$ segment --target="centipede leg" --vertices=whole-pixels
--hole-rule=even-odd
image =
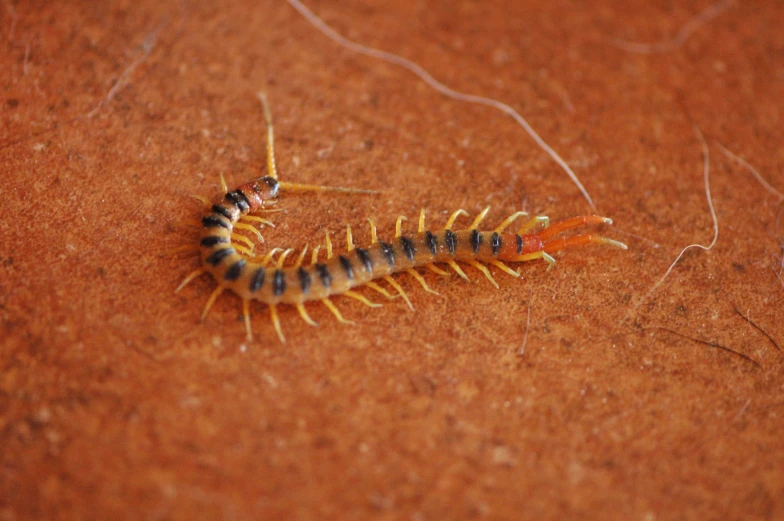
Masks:
[[[512,269],[508,266],[500,261],[496,260],[490,260],[489,263],[500,269],[506,273],[516,278],[518,278],[521,276],[519,272]]]
[[[281,342],[285,344],[286,341],[282,331],[277,309],[275,304],[270,304],[269,306],[271,318],[275,330]]]
[[[410,310],[414,310],[413,306],[403,288],[389,275],[382,276],[398,293],[405,301],[410,309]]]
[[[418,281],[425,291],[436,295],[440,295],[438,292],[430,288],[423,277],[414,269],[407,269],[406,272],[413,277]]]
[[[242,299],[242,306],[243,316],[246,332],[246,337],[248,341],[252,341],[253,337],[252,333],[250,317],[250,309],[249,307],[250,301],[246,299]]]
[[[276,263],[276,267],[277,269],[281,269],[288,255],[294,251],[293,249],[287,249],[281,254]]]
[[[371,237],[371,244],[374,244],[378,242],[377,235],[377,229],[375,224],[373,220],[369,218],[368,219],[370,225]]]
[[[333,256],[332,244],[331,241],[330,234],[327,230],[325,240],[327,255],[327,259],[331,259]]]
[[[382,307],[382,305],[371,301],[359,293],[352,290],[349,290],[343,293],[343,295],[353,298],[357,300],[370,307],[375,308]]]
[[[471,230],[477,229],[480,223],[483,221],[490,209],[489,205],[479,214],[469,227],[468,229]]]
[[[552,268],[556,262],[554,258],[545,251],[537,252],[521,256],[518,260],[522,262],[541,259],[545,260],[548,264],[548,270]],[[569,239],[573,239],[573,237]],[[561,239],[559,240],[565,240]]]
[[[248,224],[237,223],[233,226],[238,229],[246,230],[254,234],[258,238],[259,242],[263,243],[264,241],[263,235],[261,233],[258,229]]]
[[[425,266],[435,273],[440,275],[443,276],[448,276],[449,274],[448,272],[439,268],[433,264],[429,264]]]
[[[460,215],[463,215],[467,216],[468,214],[465,210],[461,209],[455,211],[449,218],[445,226],[444,230],[451,230],[453,225],[455,221]]]
[[[395,229],[396,229],[395,236],[395,238],[399,238],[401,236],[402,232],[402,222],[407,220],[406,216],[401,215],[397,217]]]
[[[506,228],[519,218],[523,216],[529,216],[528,212],[519,211],[514,213],[505,219],[499,226],[494,229],[494,232],[501,234]]]
[[[546,242],[563,231],[589,224],[612,224],[612,220],[606,217],[594,216],[581,216],[568,219],[554,223],[545,229],[536,234],[542,241]]]
[[[307,251],[309,247],[310,246],[306,244],[298,256],[294,265],[294,268],[299,268],[302,264]]]
[[[312,250],[311,263],[312,264],[316,264],[318,261],[318,257],[321,246],[319,245]]]
[[[219,175],[221,188],[221,193],[226,194],[228,191],[228,187],[224,176],[221,172]]]
[[[517,230],[517,234],[522,235],[527,233],[539,224],[543,222],[545,230],[550,226],[550,222],[549,217],[545,216],[536,216],[528,221],[528,222]]]
[[[392,300],[398,297],[398,295],[393,295],[385,289],[374,282],[366,282],[365,286],[376,291],[385,297],[389,300]]]
[[[266,219],[256,216],[246,215],[241,215],[240,220],[243,220],[252,222],[256,222],[270,227],[275,227],[274,223]],[[267,210],[267,212],[277,212],[282,211],[277,209],[275,210]]]
[[[623,249],[628,249],[625,244],[605,237],[594,235],[585,234],[583,235],[578,235],[566,238],[560,238],[549,241],[544,244],[544,250],[549,253],[552,253],[565,248],[568,248],[590,244],[601,244],[614,246]]]
[[[199,276],[207,272],[204,268],[200,268],[195,270],[188,274],[176,289],[174,293],[177,293],[192,281]]]
[[[274,255],[275,254],[279,252],[284,251],[280,248],[274,248],[268,252],[262,257],[259,259],[259,263],[263,265],[261,266],[267,267],[268,264]]]
[[[326,298],[321,300],[327,308],[331,311],[338,321],[345,324],[354,325],[355,322],[345,319],[337,308],[329,299],[330,298]]]
[[[297,303],[296,307],[301,317],[305,322],[314,327],[318,326],[318,323],[316,322],[310,317],[302,303]]]
[[[469,278],[454,260],[447,260],[446,263],[462,278],[468,281],[470,280]]]
[[[499,290],[499,285],[492,276],[487,267],[475,261],[465,261],[470,265],[482,272],[489,281]]]
[[[206,303],[205,307],[201,316],[201,321],[205,320],[206,317],[211,308],[218,297],[225,289],[223,286],[218,286],[213,291],[209,297]]]
[[[231,239],[237,241],[239,241],[247,245],[252,253],[255,249],[255,244],[246,237],[238,234],[236,233],[232,233],[231,235]]]
[[[355,249],[351,227],[347,225],[346,233],[347,251],[351,251]]]

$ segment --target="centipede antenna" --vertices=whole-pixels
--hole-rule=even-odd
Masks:
[[[278,183],[282,190],[294,192],[333,192],[355,194],[379,194],[379,191],[372,190],[341,187],[326,186],[287,182],[282,181]]]
[[[246,331],[247,340],[250,341],[253,339],[251,326],[249,305],[251,303],[248,299],[242,299],[242,307],[243,315]]]
[[[262,105],[267,131],[267,164],[268,170],[267,175],[274,179],[278,179],[275,159],[274,146],[274,132],[271,111],[264,91],[259,91],[258,94],[259,99]]]
[[[279,318],[275,304],[269,304],[271,319],[273,323],[274,328],[282,344],[286,342],[286,341],[282,331]]]
[[[479,214],[473,222],[468,229],[471,230],[477,229],[480,223],[483,221],[490,209],[489,205]]]
[[[189,194],[191,198],[192,198],[202,203],[207,207],[210,207],[212,204],[208,198],[207,197],[195,194]]]
[[[192,281],[199,276],[206,272],[206,269],[200,268],[195,270],[188,274],[176,289],[174,293],[177,293]]]
[[[404,216],[402,215],[398,216],[398,217],[396,221],[396,228],[395,238],[399,238],[401,236],[402,230],[402,222],[407,220],[408,219]]]
[[[477,269],[484,274],[487,279],[494,285],[496,289],[500,288],[498,284],[492,276],[487,267],[475,261],[467,261],[467,263]]]
[[[386,275],[382,277],[392,286],[405,301],[412,312],[414,310],[413,306],[403,288],[389,275]]]

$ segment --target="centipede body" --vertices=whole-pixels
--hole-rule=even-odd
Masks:
[[[609,219],[593,215],[577,217],[550,225],[546,217],[529,217],[523,212],[515,212],[493,230],[479,230],[480,226],[489,209],[484,210],[466,229],[452,230],[455,220],[466,212],[459,210],[452,214],[442,230],[426,229],[423,209],[416,232],[401,229],[402,217],[398,218],[395,238],[380,240],[371,220],[371,242],[363,246],[354,245],[351,229],[347,229],[346,250],[336,254],[327,235],[326,258],[320,259],[316,250],[308,264],[303,249],[293,264],[286,265],[287,250],[274,260],[275,248],[259,258],[247,247],[231,239],[242,239],[243,244],[251,243],[246,237],[237,235],[238,229],[259,232],[241,220],[269,222],[253,215],[267,211],[277,201],[281,191],[317,191],[364,192],[355,189],[323,187],[281,182],[277,178],[273,149],[271,117],[264,96],[260,95],[265,111],[268,129],[268,173],[230,191],[225,188],[222,200],[212,205],[200,221],[202,230],[199,245],[202,266],[186,278],[180,288],[202,273],[210,273],[218,285],[205,306],[204,316],[220,293],[228,289],[242,299],[247,335],[251,337],[249,302],[255,300],[269,306],[273,323],[280,339],[284,341],[277,310],[278,305],[295,306],[305,321],[314,325],[303,305],[315,301],[323,302],[340,321],[346,321],[330,299],[344,294],[370,305],[375,305],[354,289],[368,287],[391,297],[391,293],[376,284],[377,280],[384,280],[411,305],[407,295],[391,275],[404,272],[413,275],[425,289],[432,292],[416,269],[426,267],[442,273],[435,265],[444,264],[466,278],[458,263],[474,266],[497,286],[486,265],[493,265],[514,276],[519,275],[506,264],[542,259],[554,262],[550,254],[558,250],[589,244],[605,244],[626,248],[621,242],[588,233],[559,238],[560,232],[590,224],[612,223]],[[506,229],[520,217],[528,217],[524,225],[514,233]]]

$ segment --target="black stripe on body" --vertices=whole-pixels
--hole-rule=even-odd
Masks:
[[[311,277],[309,273],[304,267],[300,267],[298,271],[298,276],[302,293],[307,294],[308,293],[312,283]]]
[[[254,293],[258,291],[262,286],[264,282],[265,278],[265,270],[263,267],[259,267],[252,277],[249,287],[250,292]]]
[[[201,239],[200,244],[203,247],[212,247],[218,244],[229,243],[230,241],[229,237],[215,236],[208,236]]]
[[[401,247],[406,256],[410,261],[414,262],[416,250],[414,246],[413,241],[409,238],[401,236],[400,241]]]
[[[475,255],[477,254],[480,246],[482,242],[482,237],[478,230],[474,229],[471,234],[470,239],[472,249]]]
[[[395,255],[393,247],[389,244],[382,241],[378,241],[383,254],[389,265],[394,268],[395,266]]]
[[[207,228],[221,227],[225,229],[231,229],[231,226],[218,216],[214,215],[206,215],[202,220],[202,225]]]
[[[228,281],[233,281],[237,279],[241,276],[243,270],[246,264],[246,259],[240,259],[228,268],[224,275],[224,279]]]
[[[346,274],[346,275],[349,280],[354,280],[354,270],[352,265],[349,259],[341,255],[338,259],[342,268]]]
[[[492,252],[493,256],[497,256],[502,246],[502,240],[500,236],[497,232],[494,232],[491,237],[490,244],[491,244]]]
[[[242,191],[238,190],[226,193],[226,198],[235,204],[242,213],[247,212],[250,208],[250,204],[247,198]]]
[[[283,294],[286,290],[286,285],[285,272],[279,269],[276,269],[273,278],[273,293],[275,296],[279,296]]]
[[[327,266],[323,264],[316,264],[315,267],[320,279],[322,283],[325,288],[330,288],[332,281],[332,276]]]
[[[447,246],[449,250],[450,254],[454,256],[457,244],[457,239],[455,234],[450,230],[445,230],[444,238]]]
[[[523,250],[524,242],[522,237],[518,234],[516,234],[516,236],[517,254],[521,254]]]
[[[430,252],[433,256],[437,256],[437,240],[435,236],[428,230],[425,234],[425,239]]]
[[[219,214],[224,217],[230,220],[231,222],[232,218],[232,212],[223,206],[219,205],[213,205],[212,208],[212,212]]]
[[[373,262],[369,253],[368,250],[358,248],[355,249],[357,256],[362,263],[365,271],[372,274],[373,268]]]
[[[205,262],[213,266],[217,265],[225,258],[235,253],[234,249],[230,247],[222,249],[215,251],[205,259]]]

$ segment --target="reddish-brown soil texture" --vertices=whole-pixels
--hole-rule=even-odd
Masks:
[[[629,520],[784,519],[784,298],[781,200],[720,147],[746,159],[776,189],[784,192],[784,7],[777,1],[735,2],[690,33],[688,23],[711,6],[710,1],[451,1],[311,0],[310,7],[348,38],[407,57],[453,88],[502,100],[520,112],[572,167],[596,202],[597,212],[616,221],[601,232],[629,244],[629,251],[593,246],[561,253],[551,271],[541,262],[526,264],[520,281],[497,271],[498,291],[470,267],[471,282],[423,272],[440,297],[425,293],[409,275],[398,278],[416,306],[412,314],[399,299],[374,310],[342,297],[335,301],[356,326],[339,325],[322,305],[308,307],[319,328],[308,327],[291,308],[280,309],[287,344],[278,342],[265,308],[253,306],[254,341],[246,342],[237,297],[224,295],[204,323],[198,316],[215,283],[204,276],[176,295],[177,283],[199,264],[194,255],[165,253],[196,241],[199,232],[174,223],[199,218],[202,208],[189,194],[217,195],[219,173],[234,186],[258,174],[264,163],[264,125],[255,92],[265,88],[273,105],[280,175],[285,180],[381,190],[378,196],[284,194],[264,247],[314,245],[351,223],[359,243],[368,243],[367,217],[374,217],[387,238],[399,213],[413,218],[425,206],[432,227],[442,226],[448,212],[462,207],[473,214],[490,204],[490,225],[521,208],[557,219],[592,211],[575,186],[513,120],[496,110],[446,99],[404,69],[348,51],[329,40],[282,0],[213,2],[57,2],[8,0],[0,13],[0,520],[371,519],[620,519]],[[703,152],[692,122],[703,131],[710,151],[710,188],[720,231],[712,250],[689,249],[662,284],[656,286],[684,245],[711,242],[714,231],[703,180]],[[618,41],[657,43],[653,53],[638,53]]]

